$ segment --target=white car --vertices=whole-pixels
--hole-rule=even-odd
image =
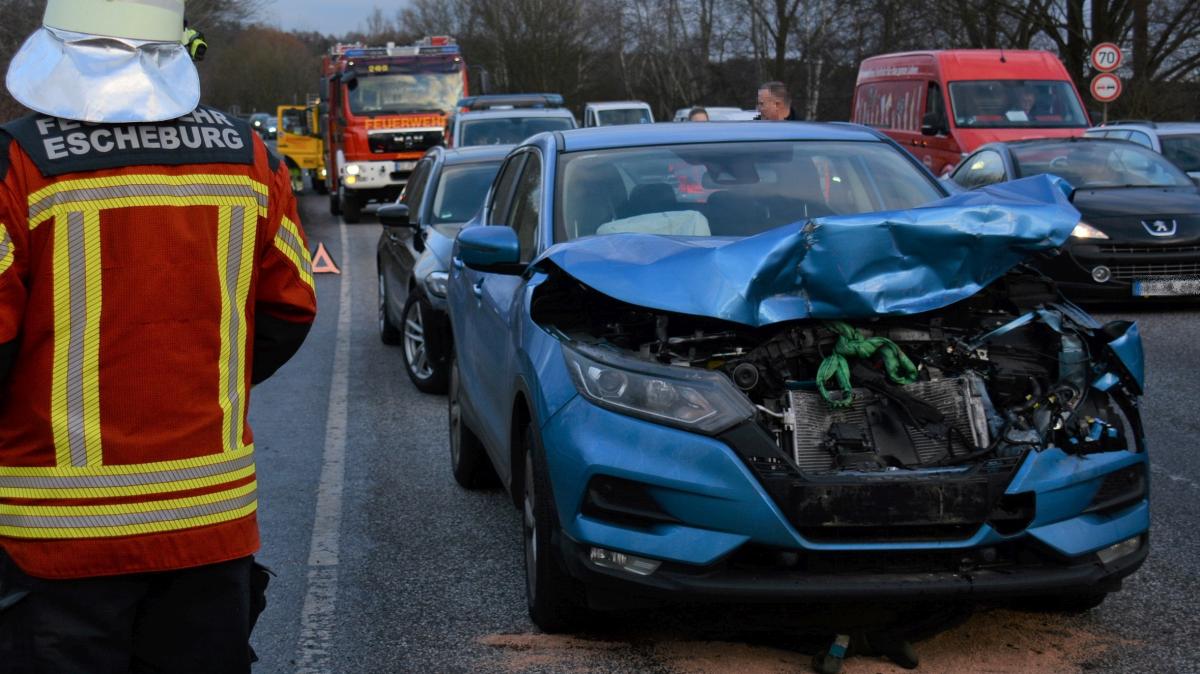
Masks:
[[[1163,155],[1182,170],[1195,181],[1200,182],[1200,123],[1192,122],[1114,121],[1089,129],[1085,133],[1085,137],[1104,138],[1126,140],[1139,144]]]
[[[591,102],[586,104],[584,112],[584,127],[608,126],[612,125],[653,123],[655,121],[650,105],[641,101],[613,101],[611,102]]]

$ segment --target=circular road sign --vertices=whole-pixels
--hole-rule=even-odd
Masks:
[[[1095,100],[1102,103],[1108,103],[1117,99],[1120,95],[1122,91],[1122,85],[1121,81],[1117,76],[1110,73],[1103,73],[1094,77],[1091,82],[1090,89],[1092,95]]]
[[[1123,60],[1123,54],[1119,47],[1115,44],[1110,42],[1105,42],[1095,46],[1091,52],[1090,61],[1093,68],[1098,71],[1107,73],[1117,69],[1121,64]]]

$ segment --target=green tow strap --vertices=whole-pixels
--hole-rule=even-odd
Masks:
[[[824,359],[817,372],[817,384],[820,395],[832,408],[839,409],[849,407],[854,401],[850,377],[850,358],[868,359],[878,352],[882,359],[887,376],[894,382],[904,385],[915,382],[918,377],[917,368],[892,340],[882,337],[866,338],[855,328],[843,322],[836,321],[826,323],[825,327],[839,336],[832,354]],[[842,394],[839,398],[832,398],[826,384],[830,378],[835,378]]]

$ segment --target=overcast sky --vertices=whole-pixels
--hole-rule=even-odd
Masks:
[[[265,8],[264,17],[267,23],[289,30],[310,30],[330,34],[342,34],[361,27],[365,19],[375,6],[379,6],[387,15],[392,16],[399,8],[408,4],[403,0],[271,0],[270,4]]]

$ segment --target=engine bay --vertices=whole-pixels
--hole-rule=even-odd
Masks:
[[[1075,454],[1116,450],[1141,441],[1136,408],[1136,385],[1126,376],[1103,390],[1093,385],[1104,372],[1124,372],[1108,345],[1122,326],[1099,326],[1071,305],[1064,305],[1049,281],[1016,270],[974,296],[931,313],[846,320],[802,320],[757,328],[711,319],[657,311],[623,303],[592,290],[563,273],[544,283],[534,296],[533,319],[566,341],[604,347],[650,363],[720,372],[754,404],[756,424],[771,435],[797,471],[810,476],[945,470],[1000,459],[1010,463],[1025,453],[1054,446]]]

